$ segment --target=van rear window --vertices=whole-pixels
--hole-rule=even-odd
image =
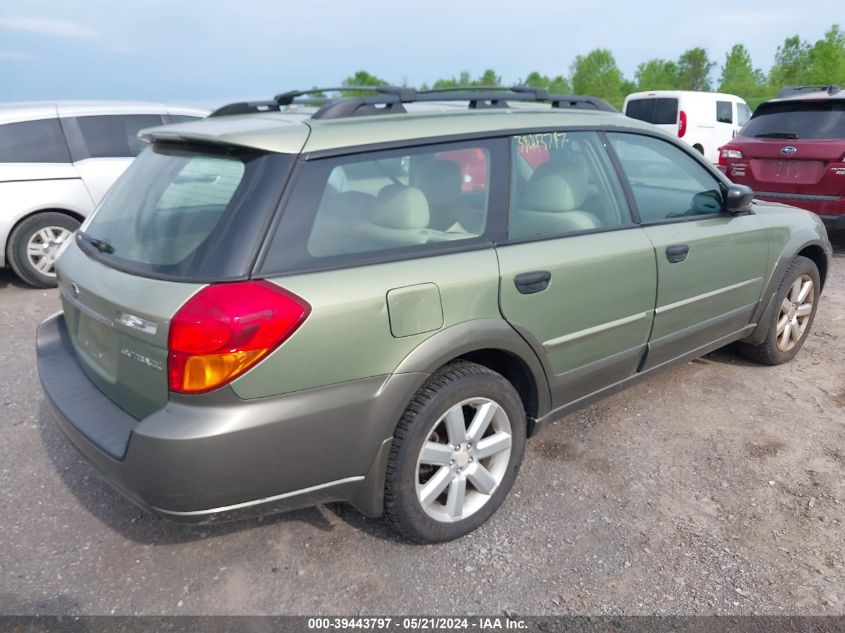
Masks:
[[[112,266],[137,274],[188,281],[225,280],[245,278],[260,244],[262,228],[275,207],[290,160],[289,156],[231,149],[205,149],[198,151],[190,148],[155,146],[142,152],[110,190],[89,222],[84,225],[78,241],[86,252]]]
[[[664,98],[649,98],[637,99],[629,101],[626,107],[625,114],[629,117],[650,123],[660,125],[664,124],[669,125],[673,125],[677,123],[678,110],[678,100],[675,98]]]

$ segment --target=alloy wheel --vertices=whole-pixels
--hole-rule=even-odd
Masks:
[[[56,273],[54,267],[60,247],[72,233],[69,229],[58,226],[49,226],[40,229],[31,236],[27,243],[27,254],[28,260],[33,269],[48,277],[55,277]]]
[[[783,352],[789,351],[797,345],[805,333],[812,314],[815,295],[813,279],[808,275],[804,274],[795,280],[783,300],[780,308],[780,312],[776,328],[777,346]]]
[[[425,513],[439,522],[456,522],[474,514],[486,504],[505,476],[511,453],[512,429],[508,416],[502,406],[488,398],[477,397],[462,401],[449,408],[433,425],[420,451],[416,468],[416,486],[417,498]]]

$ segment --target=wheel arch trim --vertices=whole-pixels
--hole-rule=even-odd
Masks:
[[[808,231],[801,231],[794,234],[784,247],[779,255],[760,301],[751,322],[757,324],[753,332],[744,342],[755,344],[761,343],[767,336],[769,322],[776,307],[774,300],[781,281],[788,267],[797,256],[811,248],[820,249],[826,261],[825,270],[819,269],[822,287],[819,292],[823,289],[826,271],[829,270],[830,260],[829,245],[814,232]]]
[[[534,349],[525,341],[509,323],[502,319],[487,318],[468,321],[441,330],[422,342],[407,355],[394,370],[393,374],[416,373],[427,376],[452,361],[470,354],[489,351],[506,353],[518,361],[527,372],[533,382],[536,399],[536,411],[532,412],[536,417],[543,415],[551,409],[551,396],[546,372]]]

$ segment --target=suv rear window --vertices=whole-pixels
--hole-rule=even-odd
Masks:
[[[742,131],[742,136],[758,138],[793,139],[845,139],[845,100],[829,100],[827,101],[790,101],[761,104]]]
[[[189,281],[227,280],[245,278],[261,241],[261,232],[276,205],[286,170],[290,163],[290,156],[232,149],[196,149],[158,145],[143,151],[110,190],[77,240],[86,252],[114,267],[138,274]]]
[[[675,98],[647,98],[632,100],[627,103],[625,114],[629,117],[653,124],[668,124],[673,125],[677,123],[678,111],[678,100]]]

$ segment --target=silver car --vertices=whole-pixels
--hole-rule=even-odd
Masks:
[[[153,103],[93,102],[45,102],[0,104],[0,267],[10,266],[24,282],[37,287],[56,286],[56,278],[53,266],[59,247],[94,208],[112,184],[145,145],[136,137],[139,130],[150,127],[204,118],[208,112],[197,108],[173,107]]]

